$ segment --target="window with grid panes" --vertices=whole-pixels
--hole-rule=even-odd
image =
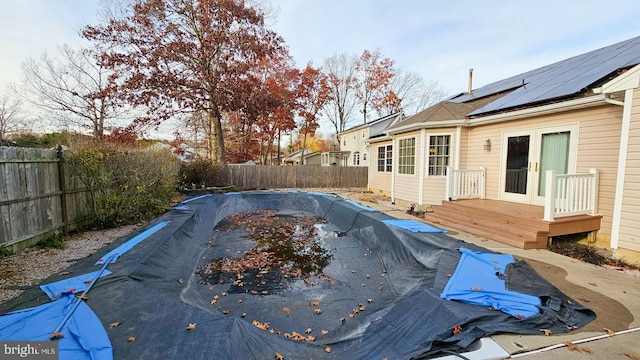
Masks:
[[[449,165],[450,157],[450,145],[451,135],[439,135],[435,136],[430,136],[429,139],[428,176],[446,176],[446,169]]]
[[[398,174],[415,174],[415,138],[408,138],[406,139],[400,139],[398,143]]]

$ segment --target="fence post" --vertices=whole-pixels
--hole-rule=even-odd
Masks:
[[[555,206],[556,190],[556,183],[555,178],[556,172],[553,170],[547,170],[546,175],[545,182],[546,180],[545,193],[544,218],[542,219],[545,221],[554,221]]]
[[[67,197],[65,175],[65,167],[64,154],[62,150],[62,146],[58,145],[57,150],[58,164],[59,182],[61,205],[61,210],[63,225],[63,233],[66,235],[69,231],[69,225],[67,207]]]

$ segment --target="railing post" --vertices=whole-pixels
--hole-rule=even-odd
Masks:
[[[589,169],[589,173],[594,174],[593,176],[593,180],[591,184],[590,194],[591,200],[591,215],[597,215],[598,201],[599,176],[599,169],[594,168],[590,168],[592,169]]]
[[[542,219],[545,221],[554,221],[555,206],[556,190],[556,172],[553,170],[547,170],[545,180],[546,181],[545,190],[544,218]]]
[[[484,167],[480,167],[481,172],[480,176],[480,180],[479,183],[480,189],[479,193],[480,199],[485,199],[485,194],[486,196],[485,189],[486,185],[485,181],[486,177],[486,171]]]
[[[451,201],[452,195],[451,193],[452,189],[452,181],[453,177],[452,172],[452,168],[453,167],[449,166],[445,169],[447,170],[446,179],[445,199],[448,201]]]

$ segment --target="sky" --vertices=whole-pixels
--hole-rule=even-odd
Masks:
[[[505,78],[640,35],[640,4],[635,0],[620,0],[613,2],[598,0],[494,0],[488,1],[464,0],[271,0],[271,5],[279,11],[269,24],[284,40],[298,67],[304,67],[310,60],[316,67],[335,54],[361,54],[365,49],[372,51],[378,49],[401,69],[419,73],[426,81],[436,81],[448,96],[467,91],[469,69],[473,67],[473,89]],[[5,93],[7,84],[20,82],[21,63],[28,58],[38,58],[44,51],[54,55],[57,46],[65,43],[78,48],[84,43],[77,34],[83,24],[96,24],[99,0],[0,0],[0,94]]]

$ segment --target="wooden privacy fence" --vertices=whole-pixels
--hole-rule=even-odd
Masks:
[[[294,188],[366,188],[368,184],[368,167],[360,167],[325,166],[313,165],[273,166],[267,165],[228,165],[221,170],[220,178],[221,184],[234,185],[246,189]]]
[[[76,229],[82,226],[84,222],[91,219],[91,212],[86,203],[86,191],[81,183],[65,171],[64,161],[57,150],[13,147],[0,147],[0,248],[8,246],[16,250],[32,245],[41,240],[56,234]]]

